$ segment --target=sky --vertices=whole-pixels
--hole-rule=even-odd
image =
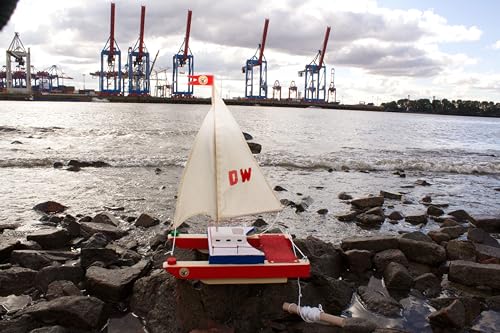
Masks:
[[[337,98],[341,103],[380,103],[409,97],[413,99],[425,98],[500,101],[500,33],[497,14],[500,10],[500,2],[493,0],[472,1],[458,0],[360,0],[352,1],[328,0],[190,0],[146,0],[142,1],[116,0],[116,17],[115,38],[123,53],[138,40],[139,33],[140,5],[146,5],[145,43],[152,57],[159,51],[155,69],[171,75],[172,57],[180,48],[184,38],[187,10],[193,10],[190,45],[197,73],[214,73],[223,97],[244,96],[244,75],[241,70],[246,60],[254,55],[260,42],[265,18],[270,18],[265,54],[268,64],[269,96],[276,79],[281,83],[283,96],[287,96],[290,83],[294,81],[302,92],[304,83],[297,73],[313,60],[322,45],[326,27],[332,27],[325,59],[329,86],[333,67]],[[23,44],[31,49],[32,63],[38,71],[57,64],[72,80],[66,80],[64,84],[82,88],[85,80],[86,88],[98,88],[98,80],[88,74],[100,69],[100,54],[109,36],[110,0],[19,0],[16,10],[8,23],[0,33],[0,47],[8,48],[15,32],[19,32]],[[206,95],[202,89],[196,89],[195,95]]]

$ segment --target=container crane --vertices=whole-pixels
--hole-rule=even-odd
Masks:
[[[20,38],[19,33],[16,32],[14,37],[9,47],[6,52],[6,84],[7,92],[31,94],[31,82],[30,47],[26,50]],[[12,64],[12,60],[17,64],[13,72]]]
[[[306,65],[304,70],[298,72],[299,77],[305,77],[304,84],[304,97],[305,101],[325,101],[326,93],[326,66],[324,66],[324,58],[328,42],[331,27],[327,26],[322,49],[318,51],[317,55],[310,64]]]
[[[273,88],[273,99],[281,100],[281,88],[282,88],[280,83],[279,80],[276,80],[272,88]]]
[[[177,54],[173,56],[172,88],[172,96],[179,97],[189,97],[193,95],[194,89],[193,85],[187,85],[187,81],[185,90],[181,90],[179,83],[179,74],[194,75],[194,57],[189,47],[189,42],[191,25],[192,11],[188,10],[186,29],[185,37],[183,42]],[[187,68],[187,74],[185,70],[179,70],[185,67]]]
[[[144,43],[144,35],[145,15],[146,7],[141,5],[140,35],[133,48],[129,48],[128,55],[128,84],[129,82],[128,90],[128,94],[134,96],[149,95],[150,91],[150,55]]]
[[[267,82],[267,62],[264,53],[265,46],[269,22],[269,19],[266,18],[261,42],[258,47],[254,56],[246,61],[246,65],[242,67],[242,71],[245,75],[245,98],[267,98],[268,89]],[[255,81],[257,82],[258,86],[254,87],[254,76],[257,76]],[[258,67],[258,71],[254,71],[254,67]]]
[[[296,85],[295,81],[292,80],[290,83],[288,91],[288,98],[289,100],[293,99],[297,99],[298,97],[298,88]]]
[[[335,76],[335,70],[333,67],[331,70],[331,78],[330,85],[328,89],[328,97],[327,102],[332,103],[337,103],[336,99],[336,95]]]
[[[122,94],[122,82],[121,59],[121,51],[115,39],[114,33],[115,31],[115,3],[111,3],[110,31],[110,35],[104,47],[101,52],[101,63],[100,72],[98,73],[99,79],[99,90],[102,95],[118,95]],[[95,75],[97,73],[91,73],[91,75]]]

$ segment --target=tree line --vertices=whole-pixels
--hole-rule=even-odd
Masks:
[[[440,100],[419,99],[417,100],[402,99],[382,104],[384,111],[391,112],[399,112],[420,113],[437,114],[454,115],[477,116],[500,117],[500,103],[498,103],[483,101],[455,100],[451,101],[446,99]]]

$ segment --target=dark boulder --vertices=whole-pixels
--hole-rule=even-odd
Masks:
[[[100,233],[104,234],[107,238],[112,239],[118,239],[126,235],[127,232],[111,225],[97,223],[87,222],[85,223],[81,223],[80,232],[83,237],[89,237],[96,233]]]
[[[475,261],[476,257],[475,248],[473,243],[469,241],[452,240],[446,243],[446,249],[448,260],[464,260]]]
[[[468,222],[472,221],[472,218],[465,210],[461,209],[460,210],[456,210],[448,213],[448,215],[453,216],[457,221],[462,222]]]
[[[498,216],[474,215],[471,222],[478,228],[482,228],[484,230],[488,232],[500,233],[500,216]]]
[[[405,266],[395,262],[390,262],[386,267],[384,271],[384,280],[385,284],[388,289],[393,290],[409,291],[413,283],[413,279],[409,273]]]
[[[392,262],[398,263],[404,266],[408,266],[408,261],[406,257],[402,251],[398,249],[390,249],[379,252],[374,256],[373,261],[376,268],[379,272],[383,272],[388,264]]]
[[[444,241],[446,241],[450,240],[450,236],[446,233],[441,232],[436,230],[430,230],[427,235],[435,242],[439,244]]]
[[[65,229],[59,229],[51,228],[49,229],[43,229],[39,230],[34,233],[27,235],[27,240],[36,242],[44,249],[57,249],[62,248],[67,246],[70,240],[70,236]]]
[[[392,211],[387,217],[391,220],[398,221],[404,219],[404,217],[402,213],[398,211]]]
[[[349,250],[345,252],[345,254],[349,266],[349,270],[354,273],[361,273],[371,269],[372,265],[371,257],[373,256],[372,251],[362,250]]]
[[[54,326],[47,326],[35,329],[29,332],[30,333],[70,333],[65,327],[58,325]]]
[[[360,297],[363,302],[367,308],[369,310],[382,315],[390,317],[396,317],[401,315],[402,306],[396,300],[385,293],[369,287],[365,286],[360,286],[357,290]]]
[[[316,269],[322,274],[331,277],[338,278],[343,270],[343,261],[339,250],[336,249],[332,244],[324,242],[309,235],[306,239],[298,239],[294,241],[295,245],[298,246],[311,262],[311,266]]]
[[[112,265],[117,264],[121,256],[113,250],[108,248],[81,248],[81,265],[83,268],[87,268],[93,264],[94,262],[98,262],[102,263],[105,267]]]
[[[20,248],[21,244],[19,240],[17,238],[3,235],[0,235],[0,263],[9,258],[13,250]]]
[[[109,319],[107,327],[107,333],[141,333],[145,331],[142,324],[141,320],[131,313],[125,315],[120,317],[114,317]]]
[[[465,324],[465,309],[463,305],[459,300],[455,300],[448,306],[438,311],[434,312],[429,315],[428,319],[432,326],[435,326],[443,328],[462,328]]]
[[[106,212],[104,212],[96,215],[92,220],[93,223],[99,223],[108,224],[116,227],[117,225],[118,227],[119,223],[116,217],[113,216],[113,215]]]
[[[431,216],[440,216],[444,214],[444,211],[440,208],[433,205],[430,205],[427,209],[427,214]]]
[[[246,140],[253,140],[253,136],[251,134],[244,132],[242,132],[245,139]]]
[[[497,289],[500,289],[500,265],[496,264],[483,264],[459,260],[457,261],[452,261],[450,264],[448,278],[451,281],[470,286],[486,286]]]
[[[7,296],[13,294],[17,295],[21,294],[35,286],[35,277],[37,273],[36,271],[27,268],[17,267],[11,267],[11,268],[0,270],[0,296]]]
[[[137,219],[134,224],[137,227],[141,227],[148,228],[159,224],[159,220],[150,216],[150,215],[143,213]]]
[[[275,186],[273,190],[276,191],[280,192],[282,191],[286,191],[288,190],[279,185],[278,185],[276,186]]]
[[[80,245],[82,249],[87,248],[103,248],[108,244],[110,240],[102,233],[95,233],[89,238]]]
[[[491,263],[500,264],[500,248],[481,244],[474,244],[473,246],[475,250],[476,257],[478,262]]]
[[[467,236],[468,240],[472,241],[473,242],[495,247],[500,247],[500,243],[488,233],[483,230],[484,229],[477,228],[473,228],[468,231]]]
[[[262,145],[257,143],[251,142],[247,142],[248,145],[252,154],[260,154],[262,149]]]
[[[68,166],[73,167],[81,168],[90,167],[100,168],[103,167],[108,167],[111,165],[107,163],[102,161],[91,161],[89,162],[85,161],[71,160],[68,162]]]
[[[384,221],[386,217],[378,215],[362,213],[356,217],[356,220],[361,224],[368,227],[372,227],[381,225]]]
[[[338,194],[338,198],[341,200],[350,200],[354,198],[349,194],[345,192],[342,192]]]
[[[408,239],[417,241],[428,242],[432,243],[433,241],[429,236],[419,231],[414,231],[412,232],[405,233],[400,237],[403,239]]]
[[[324,208],[325,209],[320,209],[316,212],[320,215],[326,215],[328,213],[328,209]]]
[[[382,235],[380,236],[356,237],[349,237],[342,240],[341,246],[344,251],[353,249],[362,250],[366,250],[374,252],[377,252],[389,249],[394,249],[398,248],[398,239],[394,236],[386,236]]]
[[[339,221],[348,222],[354,221],[359,213],[358,211],[348,211],[350,212],[345,212],[335,215],[335,216]]]
[[[47,289],[46,296],[47,300],[51,300],[57,298],[65,296],[81,296],[82,294],[80,290],[73,282],[64,280],[58,280],[50,283]]]
[[[387,199],[401,200],[402,198],[402,194],[398,193],[394,193],[380,190],[380,196],[381,196]]]
[[[296,210],[297,213],[306,211],[312,204],[314,200],[309,196],[305,196],[307,197],[302,198],[301,202],[295,206]]]
[[[76,284],[83,280],[84,276],[84,272],[81,267],[75,266],[54,265],[52,266],[45,267],[36,273],[35,282],[37,288],[42,292],[46,292],[49,285],[51,282],[59,280],[66,280],[74,282]]]
[[[384,202],[384,197],[380,196],[375,196],[371,197],[359,198],[351,200],[351,204],[355,207],[359,209],[363,209],[375,207],[380,206],[382,206]]]
[[[344,323],[342,328],[342,332],[345,333],[371,333],[377,328],[377,324],[372,321],[365,318],[348,317],[344,319]]]
[[[11,255],[11,262],[19,265],[23,267],[29,268],[34,270],[38,270],[44,267],[49,266],[54,262],[64,263],[68,260],[74,259],[78,257],[77,253],[69,251],[50,251],[28,250],[14,250]]]
[[[450,239],[454,239],[459,237],[466,232],[468,231],[467,227],[461,226],[454,226],[450,227],[444,227],[439,229],[438,231],[441,232],[448,234],[450,237]]]
[[[445,249],[441,246],[433,242],[417,241],[411,239],[399,238],[399,247],[406,257],[411,260],[419,263],[433,265],[438,265],[446,260],[446,253]]]
[[[427,213],[425,212],[412,212],[405,214],[405,221],[411,224],[415,225],[422,224],[426,224],[427,222]]]
[[[40,326],[40,324],[34,320],[31,316],[27,315],[21,315],[23,316],[18,316],[9,320],[0,320],[0,332],[5,333],[20,333],[31,332],[31,330],[36,328]]]
[[[57,202],[53,201],[48,201],[36,205],[32,208],[35,210],[46,214],[63,213],[67,208],[67,207]]]
[[[422,292],[425,296],[430,297],[434,297],[438,295],[441,291],[441,280],[432,273],[426,273],[419,276],[414,279],[414,288]]]

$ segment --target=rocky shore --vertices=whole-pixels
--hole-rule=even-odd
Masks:
[[[422,232],[344,238],[340,244],[331,244],[312,237],[294,240],[310,260],[312,269],[311,278],[280,285],[250,285],[208,286],[195,281],[177,281],[160,268],[172,245],[167,242],[168,224],[146,214],[137,217],[121,215],[122,207],[107,207],[106,211],[90,216],[64,214],[66,206],[51,201],[38,204],[33,209],[40,211],[43,228],[23,236],[16,233],[17,224],[0,224],[0,332],[73,332],[229,332],[464,332],[496,332],[500,330],[500,245],[497,239],[500,232],[500,216],[472,216],[463,210],[446,211],[446,204],[434,203],[430,197],[421,198],[421,211],[401,212],[391,209],[393,200],[405,200],[403,194],[381,191],[378,195],[354,199],[347,193],[339,193],[339,199],[350,205],[352,210],[335,215],[338,220],[374,228],[387,221],[394,224],[406,222],[424,227],[431,219],[441,228]],[[297,302],[299,283],[303,304],[313,306],[320,304],[325,312],[346,317],[344,327],[331,327],[303,322],[299,317],[282,311],[282,302]],[[312,199],[304,198],[300,203],[282,202],[299,214],[309,207]],[[154,226],[161,226],[155,236],[145,240],[136,238],[136,234]],[[192,251],[176,250],[176,257],[181,260],[195,258],[200,255]],[[355,304],[359,304],[368,316],[354,312]],[[266,227],[265,221],[258,219],[255,226]],[[410,317],[416,313],[421,317],[413,322]],[[317,214],[328,214],[328,210],[320,210]],[[189,226],[183,225],[183,231],[189,231]]]

